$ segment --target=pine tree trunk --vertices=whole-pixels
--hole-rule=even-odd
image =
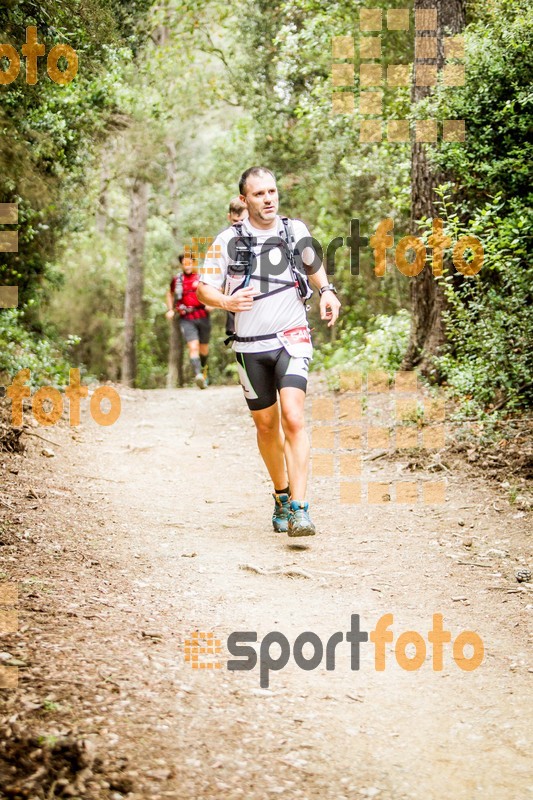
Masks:
[[[111,179],[111,150],[104,149],[102,155],[100,177],[100,183],[95,223],[97,232],[101,235],[105,234],[108,218],[108,192]]]
[[[435,280],[428,263],[418,276],[410,278],[411,311],[412,315],[410,337],[402,368],[409,370],[417,366],[426,374],[431,371],[433,357],[437,355],[445,340],[443,317],[445,299],[441,283]],[[432,168],[428,157],[431,144],[413,142],[411,154],[411,232],[416,236],[418,232],[418,223],[422,217],[432,218],[437,217],[435,188],[445,180],[445,176]],[[466,15],[466,0],[414,0],[415,11],[437,8],[437,59],[416,59],[415,64],[415,76],[417,64],[436,64],[439,72],[444,64],[443,36],[459,33],[464,27]],[[431,92],[431,87],[417,86],[414,79],[412,90],[412,104],[416,104]],[[433,31],[425,31],[416,35],[435,36]]]
[[[142,311],[142,303],[144,283],[144,254],[145,238],[148,208],[149,184],[143,179],[135,178],[131,188],[130,212],[128,222],[127,267],[127,280],[124,317],[124,349],[122,365],[122,382],[128,386],[134,385],[136,374],[136,327]]]
[[[176,314],[170,322],[168,369],[167,374],[167,389],[175,388],[178,385],[183,387],[183,344],[179,322],[179,318]]]
[[[183,387],[184,382],[184,371],[183,367],[184,351],[183,341],[179,325],[179,319],[175,315],[169,328],[169,353],[167,377],[167,388]],[[173,233],[176,241],[178,233],[178,226],[177,222],[179,212],[178,189],[177,151],[173,141],[169,139],[167,143],[168,158],[167,165],[167,176],[173,214]]]

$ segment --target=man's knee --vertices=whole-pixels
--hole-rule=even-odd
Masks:
[[[305,429],[305,419],[303,410],[299,408],[283,409],[282,422],[284,431],[287,436],[291,436],[296,435]]]
[[[271,437],[278,434],[279,430],[279,422],[276,415],[255,415],[254,420],[258,436],[266,438]]]

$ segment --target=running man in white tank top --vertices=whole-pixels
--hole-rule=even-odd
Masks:
[[[306,496],[310,449],[309,438],[305,429],[304,412],[308,367],[312,354],[312,345],[306,318],[305,297],[309,282],[319,291],[321,317],[330,327],[335,324],[340,308],[334,287],[329,284],[324,267],[318,263],[307,227],[299,220],[288,220],[278,216],[278,193],[274,174],[266,168],[253,167],[242,174],[239,184],[240,198],[247,206],[249,217],[240,227],[230,227],[216,238],[201,270],[197,294],[203,303],[235,313],[235,333],[233,347],[236,352],[240,381],[256,427],[258,446],[273,483],[275,504],[272,520],[274,529],[292,536],[314,535],[315,527],[310,518]]]

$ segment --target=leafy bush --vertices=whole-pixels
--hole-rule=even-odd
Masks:
[[[465,119],[467,135],[464,143],[442,143],[433,150],[433,160],[451,179],[444,188],[443,216],[448,234],[454,239],[465,234],[477,236],[483,244],[485,260],[480,273],[474,277],[448,276],[445,280],[448,308],[446,315],[448,346],[436,363],[455,395],[460,397],[467,414],[489,412],[493,409],[527,407],[533,399],[533,310],[530,232],[533,223],[530,168],[533,146],[527,132],[531,117],[531,75],[533,64],[533,12],[527,0],[495,0],[490,7],[480,7],[478,19],[465,30],[467,80],[463,88],[452,91],[441,86],[427,104],[428,115],[448,119]]]
[[[526,200],[531,192],[531,163],[533,159],[533,143],[529,134],[533,101],[531,90],[531,76],[533,69],[533,9],[528,0],[494,0],[477,21],[470,24],[465,31],[466,84],[462,87],[451,90],[441,84],[427,107],[442,119],[464,119],[466,123],[466,139],[464,143],[442,143],[432,151],[435,163],[454,177],[461,188],[460,201],[471,207],[484,203],[486,197],[501,193],[503,198],[520,197]]]
[[[437,365],[454,393],[469,401],[469,413],[476,407],[504,406],[508,409],[528,405],[533,399],[533,321],[532,270],[527,265],[527,237],[533,223],[533,212],[522,207],[517,199],[505,204],[499,196],[478,211],[468,224],[468,232],[481,240],[484,247],[484,264],[478,275],[459,282],[451,275],[445,280],[448,310],[445,314],[449,341],[447,352],[437,360]],[[461,227],[457,215],[447,221],[456,229]]]
[[[7,380],[11,379],[16,373],[23,369],[31,369],[31,385],[35,388],[46,383],[58,386],[64,386],[69,382],[69,356],[78,341],[75,337],[68,337],[66,341],[59,343],[31,332],[20,325],[23,315],[20,309],[0,311],[0,375],[4,375]]]
[[[408,342],[410,322],[408,311],[400,310],[395,316],[379,315],[370,322],[370,331],[359,327],[341,331],[339,342],[325,344],[316,353],[312,363],[314,369],[325,369],[331,371],[330,380],[334,386],[341,371],[357,370],[365,373],[372,370],[382,369],[392,374],[399,369]]]

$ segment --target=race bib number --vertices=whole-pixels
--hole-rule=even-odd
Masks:
[[[278,339],[282,345],[291,357],[302,358],[312,358],[313,347],[309,330],[307,326],[301,326],[281,332],[277,334]]]

